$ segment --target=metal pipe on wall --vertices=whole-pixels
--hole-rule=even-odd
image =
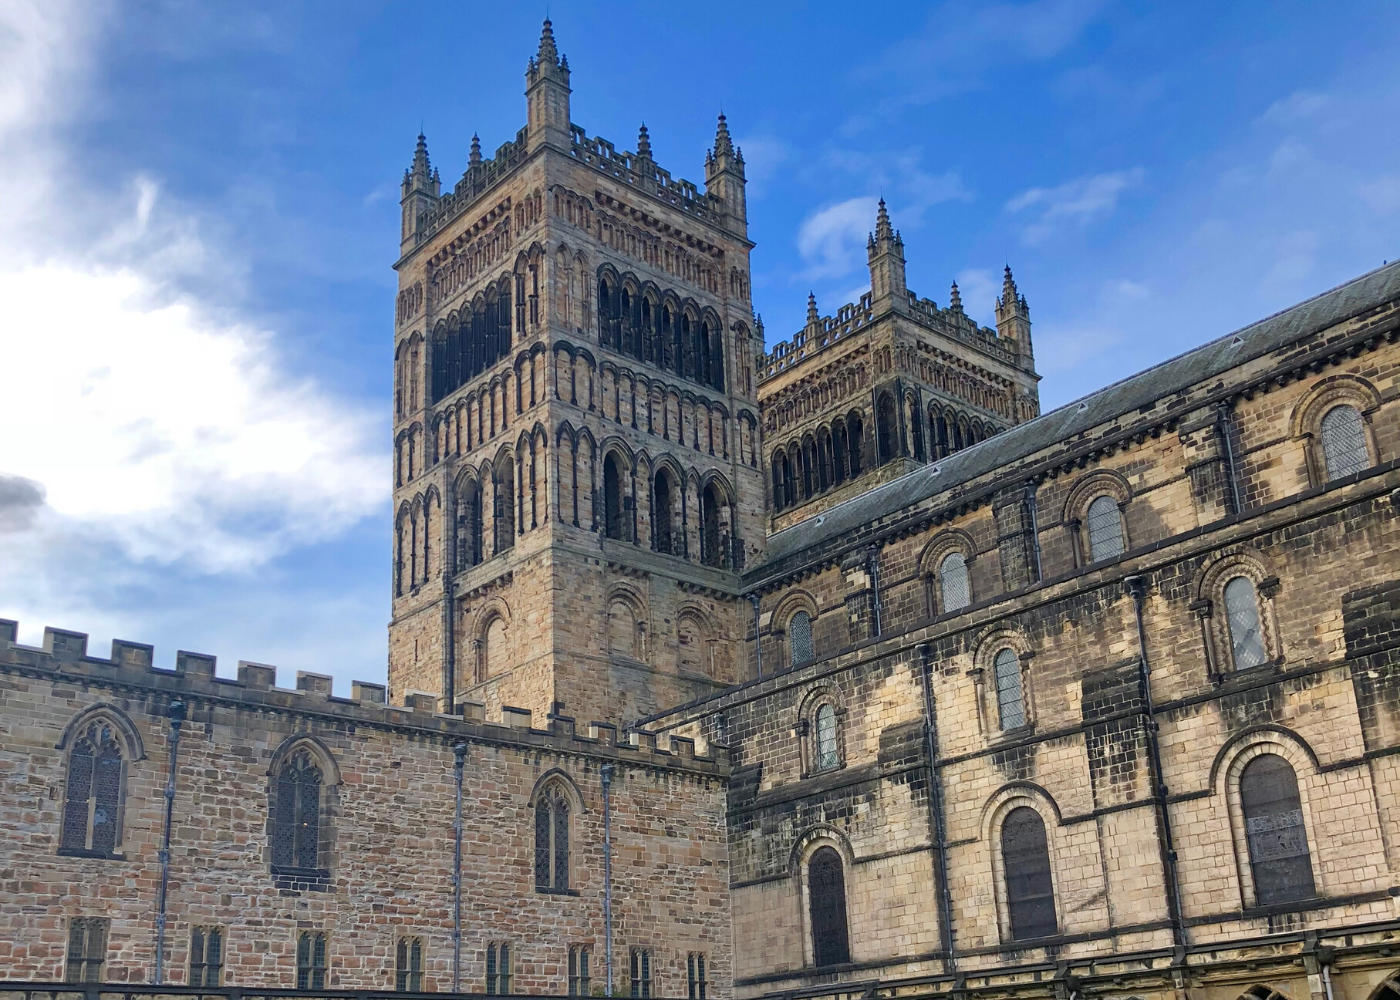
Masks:
[[[159,855],[161,867],[161,879],[158,894],[156,922],[156,949],[154,979],[155,986],[163,984],[165,937],[170,866],[170,854],[174,800],[180,732],[186,713],[186,704],[180,700],[173,700],[167,709],[170,722],[170,757],[167,783],[164,792],[164,822],[162,846]]]
[[[749,595],[754,611],[754,626],[755,630],[754,645],[756,658],[757,676],[760,680],[763,676],[761,653],[761,624],[760,595],[756,592]]]
[[[462,820],[462,788],[465,758],[468,750],[466,743],[458,742],[453,748],[455,759],[454,765],[455,787],[453,899],[453,993],[460,993],[461,925],[461,858],[463,825]]]
[[[921,658],[921,672],[924,703],[926,743],[930,774],[929,805],[939,888],[939,903],[940,943],[945,955],[945,971],[949,974],[956,974],[956,960],[953,943],[951,890],[948,875],[947,848],[942,796],[941,771],[937,763],[936,705],[933,697],[931,678],[932,665],[931,644],[924,643],[919,646]]]
[[[610,791],[613,768],[609,763],[601,767],[601,777],[604,807],[605,887],[604,907],[607,996],[613,996],[613,950],[612,937],[611,884]]]

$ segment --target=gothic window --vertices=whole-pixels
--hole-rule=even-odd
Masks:
[[[276,801],[272,842],[272,863],[274,874],[281,870],[315,870],[319,868],[320,813],[323,775],[309,753],[301,751],[292,755],[281,767],[276,777]]]
[[[970,579],[966,560],[961,552],[951,552],[940,562],[938,572],[940,593],[942,598],[942,613],[947,613],[961,609],[971,603]]]
[[[876,421],[878,460],[882,465],[897,456],[899,449],[899,434],[897,420],[897,413],[893,397],[886,393],[880,396],[877,406]]]
[[[567,996],[582,996],[586,997],[591,995],[590,959],[590,947],[581,945],[576,945],[569,948],[568,967],[568,977]]]
[[[771,462],[773,479],[773,505],[775,513],[781,511],[790,504],[789,491],[789,474],[786,454],[782,449],[778,449],[774,454]]]
[[[1090,558],[1094,562],[1119,556],[1125,551],[1121,513],[1115,497],[1101,494],[1088,505],[1086,521]]]
[[[950,452],[949,436],[947,422],[941,410],[931,411],[930,424],[930,434],[934,459],[940,459],[946,457]]]
[[[815,716],[815,746],[816,770],[825,770],[840,766],[841,758],[838,737],[837,717],[835,707],[827,702],[819,707]]]
[[[802,441],[803,497],[812,497],[820,488],[814,442],[810,435]]]
[[[847,417],[847,427],[849,470],[849,476],[853,478],[862,472],[863,434],[863,423],[859,413],[854,411]]]
[[[824,845],[814,852],[808,864],[808,882],[814,965],[820,967],[850,962],[843,862],[837,850]]]
[[[805,663],[813,659],[813,646],[810,614],[805,611],[798,611],[788,622],[788,637],[791,662],[794,666]]]
[[[613,314],[613,305],[610,286],[606,279],[600,279],[598,287],[598,298],[599,332],[600,342],[605,346],[612,346]]]
[[[65,978],[65,982],[86,983],[99,983],[103,981],[109,923],[108,918],[90,917],[78,917],[70,921]]]
[[[710,368],[708,384],[722,393],[725,389],[724,364],[724,339],[719,328],[715,328],[712,332],[710,338]]]
[[[218,987],[222,985],[222,979],[224,931],[219,927],[194,926],[191,931],[190,953],[189,957],[190,967],[189,985],[196,987]]]
[[[654,487],[652,517],[656,551],[671,554],[678,554],[673,551],[672,495],[671,476],[663,470],[657,474]]]
[[[483,557],[483,536],[482,493],[481,486],[474,479],[463,484],[459,498],[458,531],[458,570],[481,563]]]
[[[1267,660],[1262,632],[1257,596],[1254,584],[1247,576],[1236,576],[1227,582],[1224,588],[1224,599],[1226,608],[1233,666],[1237,671],[1261,665]]]
[[[843,483],[847,477],[848,463],[848,437],[844,423],[838,420],[833,427],[831,435],[833,474],[833,480],[836,485]]]
[[[1359,473],[1370,466],[1362,414],[1354,407],[1347,405],[1338,405],[1327,412],[1320,422],[1321,440],[1327,482]]]
[[[607,537],[620,540],[624,538],[623,501],[623,492],[622,475],[616,455],[611,453],[606,456],[604,464],[604,521],[605,533]]]
[[[1256,757],[1245,766],[1240,776],[1240,793],[1256,899],[1260,906],[1309,898],[1315,895],[1315,885],[1296,776],[1293,769],[1282,756],[1266,753]]]
[[[74,742],[69,758],[66,794],[59,852],[105,856],[113,854],[120,839],[120,815],[124,781],[123,757],[114,727],[110,722],[99,720],[91,723]]]
[[[551,785],[539,794],[535,807],[535,882],[537,891],[564,891],[569,889],[569,859],[570,809],[568,801],[557,785]]]
[[[711,481],[701,493],[701,561],[705,566],[720,567],[725,565],[723,538],[721,531],[721,512],[722,502],[715,484]]]
[[[1018,728],[1026,724],[1026,717],[1020,665],[1016,652],[1009,647],[999,650],[994,659],[994,670],[1000,728],[1004,731]]]
[[[706,968],[706,954],[698,952],[688,953],[687,962],[687,972],[688,1000],[708,1000],[708,982]]]
[[[399,939],[396,952],[396,974],[395,989],[399,992],[423,992],[423,943],[421,937],[405,937]]]
[[[488,943],[486,960],[485,993],[489,995],[509,995],[512,991],[512,982],[511,951],[509,943]]]
[[[513,547],[515,534],[515,493],[514,486],[515,470],[513,460],[509,457],[503,457],[495,471],[493,483],[494,500],[493,517],[495,552],[499,553]]]
[[[634,998],[648,998],[652,996],[652,985],[651,950],[647,948],[631,948],[630,953],[630,996]]]
[[[325,988],[327,961],[327,936],[325,932],[302,931],[298,936],[297,951],[297,989],[304,990],[310,989],[321,990]]]
[[[1022,806],[1012,810],[1005,818],[1001,829],[1002,855],[1005,877],[1007,905],[1011,938],[1018,941],[1051,936],[1056,933],[1057,925],[1050,862],[1044,822],[1038,811],[1028,806]]]

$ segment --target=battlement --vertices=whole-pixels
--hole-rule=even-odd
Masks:
[[[544,728],[535,728],[531,710],[504,706],[502,723],[486,722],[484,704],[469,701],[458,705],[459,714],[437,713],[437,697],[423,692],[407,692],[402,706],[388,704],[385,685],[354,680],[350,699],[333,695],[330,675],[297,670],[295,689],[276,688],[276,667],[240,660],[236,678],[217,677],[215,656],[177,650],[174,670],[155,667],[153,645],[114,639],[107,659],[88,654],[88,634],[46,626],[41,647],[17,644],[17,621],[0,618],[0,671],[29,671],[104,684],[128,686],[172,697],[231,701],[257,709],[322,715],[357,725],[413,729],[447,738],[586,753],[646,766],[693,771],[720,778],[729,776],[730,748],[711,742],[698,754],[694,739],[663,736],[595,720],[581,733],[574,718],[550,714]]]
[[[475,160],[470,164],[451,192],[433,199],[431,208],[417,216],[416,245],[421,245],[471,206],[484,194],[507,177],[525,159],[526,143],[526,128],[518,131],[516,138],[503,143],[496,151],[494,158]]]
[[[867,291],[858,302],[845,304],[832,316],[820,317],[788,340],[775,344],[772,351],[759,356],[757,378],[760,383],[813,357],[868,325],[874,318],[872,294]],[[1016,350],[1001,340],[995,330],[980,326],[957,305],[941,310],[933,300],[919,297],[911,290],[908,295],[908,317],[932,332],[969,344],[977,350],[1010,364],[1016,361]]]
[[[600,137],[589,137],[581,126],[571,124],[571,153],[575,158],[607,175],[623,182],[662,202],[705,222],[717,224],[717,197],[702,191],[691,181],[673,179],[671,173],[657,165],[648,155],[617,150],[612,142]]]

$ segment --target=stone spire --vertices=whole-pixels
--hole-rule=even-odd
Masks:
[[[811,326],[819,322],[820,318],[814,293],[809,292],[807,307],[807,325]]]
[[[735,152],[728,128],[726,116],[721,112],[718,117],[717,130],[713,152],[716,157],[723,155],[731,155]]]
[[[527,144],[530,151],[547,144],[567,152],[571,144],[570,75],[567,60],[558,53],[551,22],[545,19],[537,53],[527,64],[526,87],[528,117],[527,124]]]
[[[401,204],[402,214],[401,247],[405,249],[415,244],[419,218],[435,204],[440,193],[440,182],[438,174],[431,166],[425,137],[420,131],[411,166],[404,173],[401,188]]]
[[[875,231],[869,235],[867,247],[871,281],[872,304],[877,314],[887,309],[903,312],[908,309],[908,299],[902,238],[892,227],[885,202],[881,197],[878,207]]]
[[[637,156],[650,160],[652,157],[651,147],[648,130],[644,122],[640,126],[636,150]]]
[[[421,131],[417,138],[417,143],[411,167],[405,173],[406,179],[413,178],[421,179],[426,182],[431,176],[432,171],[426,143],[425,136]]]
[[[1002,294],[996,301],[996,320],[999,337],[1014,344],[1021,366],[1029,371],[1034,371],[1029,312],[1025,297],[1019,293],[1009,265],[1005,267]]]
[[[951,286],[949,310],[960,314],[964,311],[960,294],[959,288],[955,280]]]
[[[479,135],[474,133],[472,137],[469,159],[469,166],[473,167],[478,166],[482,163],[482,156]]]
[[[707,152],[705,164],[706,172],[706,191],[723,202],[722,224],[728,230],[746,238],[747,233],[746,184],[743,158],[732,142],[725,115],[721,112],[718,117],[714,147]]]

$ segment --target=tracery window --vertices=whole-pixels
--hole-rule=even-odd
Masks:
[[[320,990],[325,988],[327,961],[327,936],[325,932],[302,931],[298,937],[297,952],[297,988],[303,990],[311,989]]]
[[[124,780],[123,758],[115,729],[109,721],[97,720],[88,725],[83,733],[75,740],[69,757],[66,795],[59,852],[107,856],[113,854],[120,839],[120,811]]]
[[[1121,513],[1117,501],[1110,495],[1100,495],[1088,505],[1086,521],[1090,561],[1094,562],[1119,556],[1125,551]]]
[[[422,992],[423,964],[423,945],[421,937],[404,937],[399,939],[396,952],[396,974],[395,989],[399,992]]]
[[[1261,665],[1267,660],[1255,585],[1248,577],[1241,575],[1228,580],[1224,588],[1224,595],[1234,670],[1242,670]]]
[[[1003,821],[1001,835],[1010,935],[1013,940],[1024,940],[1051,936],[1057,932],[1052,876],[1044,821],[1037,810],[1028,806],[1020,806],[1008,813]]]
[[[1295,771],[1281,755],[1266,753],[1256,757],[1245,766],[1240,777],[1240,794],[1257,905],[1267,905],[1309,898],[1316,894],[1305,825]]]
[[[850,958],[843,862],[838,852],[832,847],[822,846],[813,853],[808,863],[808,889],[814,964],[819,967],[850,962]]]
[[[508,943],[488,943],[486,960],[485,993],[489,995],[509,995],[512,991],[511,949]]]
[[[323,774],[308,751],[301,751],[292,755],[281,767],[276,777],[276,805],[272,843],[272,863],[274,872],[281,870],[315,870],[319,868],[320,813]]]
[[[70,920],[65,978],[65,982],[102,983],[110,922],[107,918],[93,917],[81,917]]]
[[[1368,452],[1362,415],[1355,407],[1343,404],[1334,407],[1325,414],[1320,422],[1321,440],[1324,459],[1326,478],[1328,482],[1359,473],[1370,466],[1370,457]]]
[[[813,657],[813,647],[810,615],[805,611],[798,611],[788,622],[788,639],[792,665],[796,666],[810,661]]]
[[[224,934],[223,929],[219,927],[194,926],[191,931],[190,953],[189,957],[190,967],[189,985],[196,986],[218,987],[222,985],[223,952]]]
[[[942,599],[942,612],[947,613],[961,609],[971,603],[970,579],[966,560],[961,552],[952,552],[945,557],[938,566],[939,588]]]
[[[819,707],[815,717],[815,726],[816,770],[824,770],[839,766],[841,758],[838,735],[836,709],[831,703],[825,703]]]
[[[535,882],[537,890],[560,891],[569,889],[570,809],[569,802],[557,784],[551,784],[539,794],[535,807]]]
[[[1024,696],[1019,658],[1014,650],[1008,647],[1000,650],[994,658],[994,668],[1000,728],[1005,731],[1026,725]]]

